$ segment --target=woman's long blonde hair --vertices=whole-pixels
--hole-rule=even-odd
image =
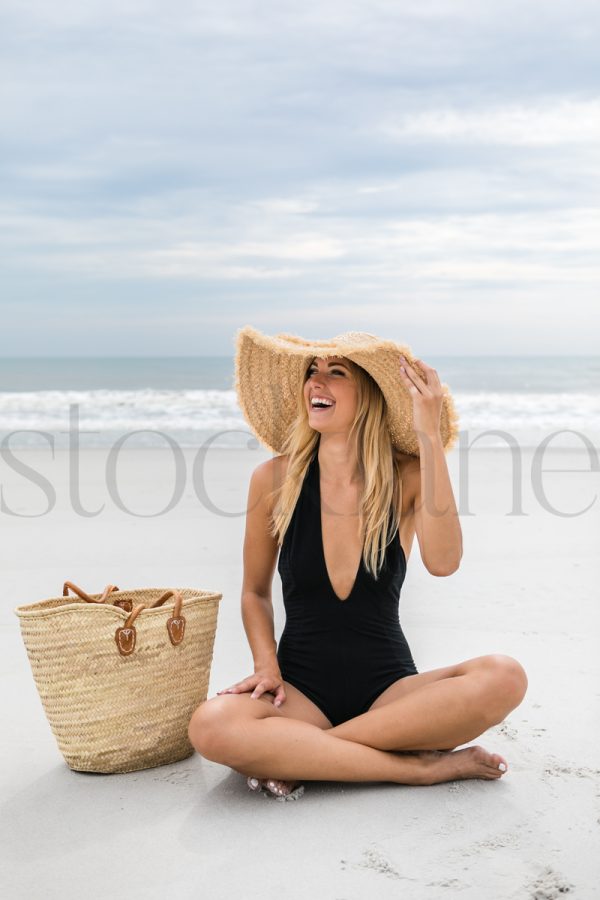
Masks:
[[[368,572],[377,578],[383,565],[386,546],[395,536],[400,524],[399,520],[402,498],[402,484],[399,454],[393,448],[387,422],[387,405],[378,384],[364,369],[348,359],[344,358],[354,377],[357,387],[357,404],[356,415],[350,430],[350,439],[354,438],[357,451],[359,472],[364,482],[364,489],[359,506],[359,528],[364,537],[363,561]],[[269,494],[274,500],[271,533],[281,545],[295,508],[308,467],[321,435],[309,425],[303,392],[309,366],[299,386],[297,396],[298,413],[282,447],[282,454],[289,457],[286,476],[281,485]],[[390,506],[392,510],[391,530],[388,532]]]

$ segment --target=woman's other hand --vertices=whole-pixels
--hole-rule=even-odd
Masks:
[[[430,439],[440,436],[440,424],[444,395],[439,376],[436,370],[417,357],[414,361],[424,370],[424,379],[419,375],[415,368],[411,366],[402,354],[401,359],[401,378],[412,396],[413,406],[413,426],[417,435],[427,435]]]
[[[239,682],[225,689],[218,691],[216,695],[227,693],[240,693],[252,691],[251,698],[258,698],[264,693],[271,693],[275,695],[272,703],[276,706],[280,706],[286,699],[283,681],[281,674],[277,669],[261,669]]]

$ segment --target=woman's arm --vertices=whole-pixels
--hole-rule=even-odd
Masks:
[[[414,522],[422,560],[428,571],[435,576],[448,576],[458,569],[462,555],[462,533],[442,441],[440,435],[431,436],[419,435],[420,458],[414,468]]]
[[[401,375],[413,401],[413,422],[419,446],[418,466],[412,466],[413,479],[415,528],[419,543],[422,560],[431,574],[443,576],[451,574],[458,569],[462,555],[462,534],[447,465],[440,429],[440,419],[443,400],[443,391],[437,371],[419,359],[415,360],[425,372],[422,378],[403,356]]]
[[[279,706],[287,699],[276,653],[276,642],[274,636],[274,620],[271,593],[272,580],[278,551],[278,544],[269,531],[271,513],[269,493],[275,488],[282,471],[282,462],[288,457],[277,457],[259,465],[252,474],[249,487],[243,555],[244,569],[241,602],[242,619],[254,662],[254,673],[226,689],[221,690],[216,694],[252,692],[251,697],[257,698],[265,694],[272,694],[274,706]]]
[[[244,568],[241,601],[242,620],[253,657],[255,669],[272,668],[278,669],[271,590],[278,549],[276,540],[269,532],[271,508],[267,496],[275,487],[280,467],[279,458],[266,460],[253,471],[250,481],[246,518],[246,526],[243,550],[243,564]]]

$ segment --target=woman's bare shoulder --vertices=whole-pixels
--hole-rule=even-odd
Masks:
[[[257,465],[253,471],[252,476],[252,481],[256,483],[261,493],[265,495],[269,495],[280,487],[284,480],[286,475],[289,457],[285,455],[280,455],[268,459]]]
[[[264,479],[285,477],[289,460],[289,455],[280,455],[270,458],[257,465],[253,473],[258,473],[259,477]]]

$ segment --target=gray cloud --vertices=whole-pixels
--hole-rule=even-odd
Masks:
[[[108,341],[113,352],[231,352],[231,334],[243,322],[315,335],[350,327],[414,333],[425,351],[441,352],[450,326],[456,329],[456,352],[554,352],[568,338],[579,352],[594,352],[598,336],[600,91],[597,53],[600,11],[596,2],[424,2],[410,6],[391,2],[259,3],[170,3],[63,2],[4,2],[0,46],[3,61],[1,251],[5,274],[1,350],[6,353],[49,352],[68,352],[75,340],[85,353]],[[568,305],[569,317],[548,322]]]

